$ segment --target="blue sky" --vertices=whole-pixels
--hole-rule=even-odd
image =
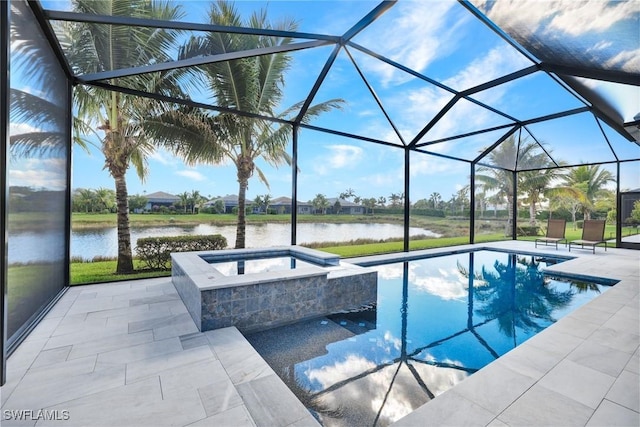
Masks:
[[[354,42],[458,90],[463,90],[532,64],[455,1],[400,1],[368,28],[354,38]],[[313,102],[342,97],[346,102],[342,110],[328,113],[313,121],[315,125],[379,139],[398,145],[411,140],[453,96],[449,92],[353,49],[349,49],[358,70],[343,49]],[[306,201],[321,193],[331,198],[351,187],[359,197],[386,197],[403,191],[404,150],[303,129],[299,139],[299,200]],[[173,193],[196,190],[207,197],[238,193],[235,168],[232,164],[187,166],[179,159],[160,149],[149,158],[149,176],[143,184],[132,171],[127,178],[130,195],[162,191]],[[301,31],[340,36],[379,2],[361,0],[354,1],[237,2],[236,6],[246,16],[252,11],[266,6],[271,20],[295,16]],[[583,105],[545,75],[536,74],[474,95],[477,100],[506,111],[523,120]],[[592,114],[564,118],[551,126],[533,126],[530,130],[553,147],[553,155],[566,161],[578,153],[583,161],[614,158],[598,133]],[[469,164],[415,153],[411,157],[411,202],[427,197],[433,192],[439,192],[445,200],[468,182]],[[282,109],[305,98],[333,47],[322,47],[294,53],[292,67],[285,79],[286,85]],[[506,123],[506,119],[463,99],[421,141],[432,141],[451,134],[459,134]],[[104,158],[98,149],[92,148],[90,154],[74,147],[72,188],[114,188],[113,180],[103,168]],[[291,167],[284,165],[277,169],[258,161],[270,184],[269,189],[255,177],[249,182],[248,197],[269,193],[272,197],[291,196]],[[496,133],[480,137],[435,144],[425,148],[433,152],[470,159],[496,139]],[[185,21],[204,22],[208,7],[207,1],[185,1]],[[622,167],[623,188],[640,188],[640,172],[637,164]],[[607,130],[615,148],[628,158],[639,157],[637,148]],[[397,127],[397,135],[360,77],[360,70]],[[624,21],[623,9],[610,16],[600,10],[599,25]],[[45,7],[67,9],[68,2],[44,2]],[[563,28],[560,19],[555,26],[570,35],[580,30],[572,27]],[[530,19],[544,19],[543,10],[538,7]],[[588,21],[589,9],[572,12]],[[585,140],[597,143],[592,150],[585,149]],[[585,31],[597,32],[599,27],[585,24]],[[607,167],[615,174],[615,166]],[[509,13],[501,9],[496,14]]]

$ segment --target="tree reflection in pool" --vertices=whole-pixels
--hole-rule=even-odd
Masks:
[[[442,393],[607,289],[609,284],[554,278],[543,273],[542,268],[563,260],[491,251],[479,251],[376,266],[379,278],[377,305],[357,312],[337,314],[248,335],[247,338],[290,388],[324,426],[387,426]]]

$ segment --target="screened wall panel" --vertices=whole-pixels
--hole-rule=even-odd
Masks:
[[[381,145],[330,134],[303,129],[300,133],[298,149],[298,207],[297,244],[320,243],[325,246],[328,242],[346,243],[352,242],[398,240],[398,250],[402,249],[403,229],[404,149]],[[420,233],[419,229],[410,229],[410,233]]]
[[[485,169],[478,172],[476,167],[476,172],[481,176],[474,181],[475,200],[474,201],[475,206],[474,215],[474,243],[478,243],[490,241],[497,241],[510,239],[507,232],[508,224],[508,213],[505,195],[491,185],[487,186],[482,177],[485,176],[490,177],[492,173],[489,169]]]
[[[68,283],[68,194],[70,99],[68,81],[47,40],[38,30],[39,26],[26,2],[11,0],[10,15],[10,101],[9,122],[10,140],[8,150],[7,180],[8,192],[7,215],[8,231],[7,274],[8,296],[8,331],[9,343],[15,341],[44,308]]]
[[[620,240],[623,246],[636,249],[640,249],[640,161],[638,162],[625,162],[620,165],[620,190],[621,188],[620,215],[621,221],[619,229]]]
[[[470,168],[469,163],[440,157],[424,153],[411,153],[410,170],[410,200],[411,204],[410,221],[412,227],[420,230],[419,240],[443,239],[447,241],[446,246],[468,243],[470,226]],[[414,239],[410,246],[411,249],[420,249],[432,245],[427,243],[423,245]]]

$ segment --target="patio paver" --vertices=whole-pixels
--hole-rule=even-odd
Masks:
[[[199,333],[168,278],[72,287],[8,360],[8,382],[0,389],[2,426],[145,426],[306,426],[318,424],[235,327]],[[550,268],[561,272],[621,279],[614,287],[478,372],[394,424],[394,426],[437,425],[487,425],[495,427],[510,425],[640,425],[639,293],[640,283],[640,252],[615,249],[571,252],[577,258]],[[68,410],[68,420],[14,420],[6,416],[7,410]],[[535,250],[532,242],[504,242],[478,245],[537,253],[566,253],[565,248]],[[443,253],[448,249],[437,249],[429,253]]]

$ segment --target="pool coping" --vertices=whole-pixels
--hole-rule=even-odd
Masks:
[[[213,251],[204,251],[171,253],[172,265],[179,265],[192,280],[197,287],[202,291],[263,283],[272,281],[279,278],[288,279],[299,277],[323,276],[328,274],[327,267],[339,265],[339,256],[298,246],[279,246],[275,247],[252,249],[233,249]],[[292,270],[285,270],[230,276],[224,275],[205,259],[205,257],[214,257],[222,261],[228,261],[241,256],[254,254],[260,252],[273,256],[290,256],[318,264],[306,266]]]

